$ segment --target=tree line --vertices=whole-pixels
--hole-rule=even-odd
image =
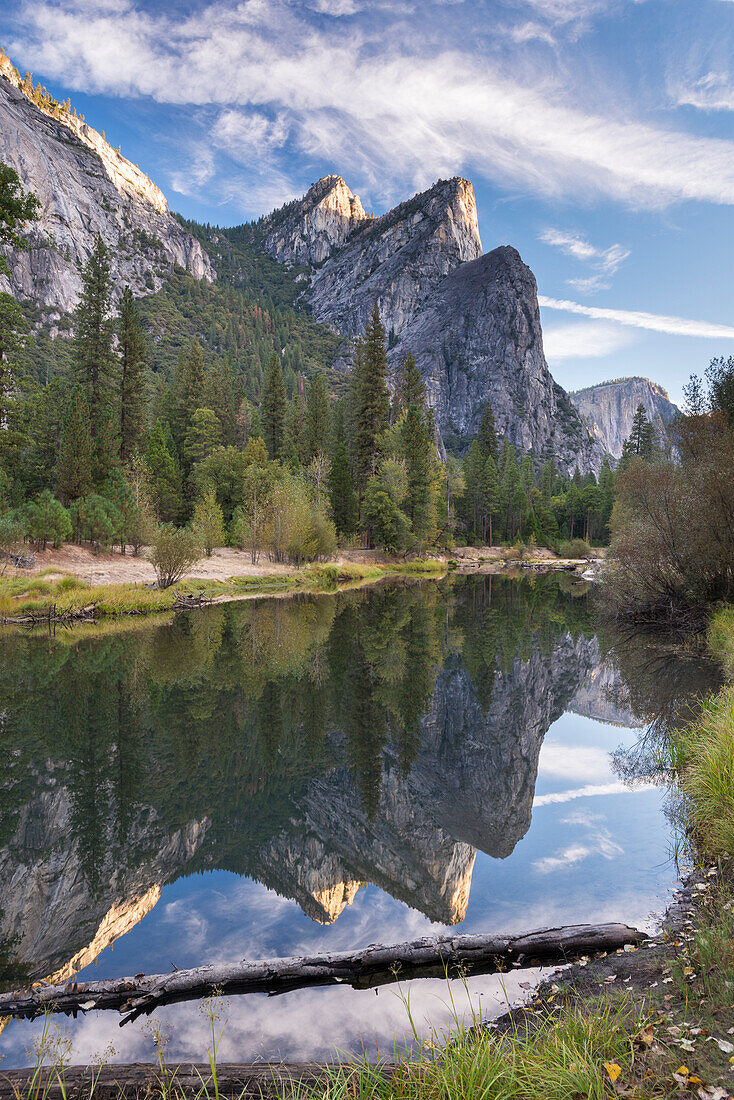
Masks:
[[[224,543],[247,549],[254,564],[264,552],[277,561],[301,562],[332,555],[338,543],[381,547],[388,551],[425,553],[431,546],[463,542],[541,542],[558,547],[565,540],[605,541],[614,498],[614,474],[607,463],[599,475],[560,475],[552,457],[518,453],[508,441],[499,442],[490,405],[485,406],[479,432],[463,460],[450,456],[440,461],[436,426],[413,355],[403,355],[396,378],[388,377],[387,340],[377,304],[353,349],[351,370],[336,396],[324,370],[313,369],[308,382],[277,349],[264,369],[258,359],[257,404],[242,377],[226,362],[207,355],[207,341],[193,337],[181,346],[170,375],[150,369],[157,331],[128,286],[115,303],[108,249],[99,235],[81,275],[82,286],[61,373],[41,386],[24,375],[21,352],[29,336],[23,312],[10,294],[0,295],[0,528],[4,544],[26,538],[42,546],[71,539],[137,553],[160,532],[183,553],[187,539],[206,553]],[[0,204],[8,213],[0,235],[16,247],[37,209],[12,170],[1,167]]]

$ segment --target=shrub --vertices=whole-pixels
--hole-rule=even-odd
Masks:
[[[74,591],[89,588],[89,583],[73,575],[65,575],[58,580],[55,587],[57,592]]]
[[[201,549],[194,532],[188,528],[178,528],[172,524],[162,524],[156,532],[147,558],[156,570],[159,588],[166,589],[183,577],[186,571],[194,565],[201,557]]]
[[[578,538],[562,541],[559,546],[558,553],[560,558],[571,559],[588,558],[591,554],[591,548],[589,544],[585,539]]]

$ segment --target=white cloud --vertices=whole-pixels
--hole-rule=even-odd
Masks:
[[[580,798],[632,793],[638,793],[655,789],[655,784],[642,782],[628,784],[620,782],[612,782],[604,784],[591,784],[578,788],[560,792],[552,792],[547,794],[534,796],[533,809],[548,805],[564,803]]]
[[[581,110],[562,70],[536,71],[524,82],[512,57],[506,67],[467,45],[437,47],[428,30],[406,36],[399,17],[388,14],[378,22],[309,21],[308,7],[279,0],[216,0],[183,19],[161,9],[139,10],[128,0],[111,5],[79,0],[25,0],[19,22],[25,29],[8,46],[19,62],[87,92],[150,96],[159,102],[220,109],[227,117],[220,137],[225,151],[237,156],[239,125],[254,139],[263,118],[277,119],[277,134],[267,128],[266,139],[275,150],[278,135],[288,134],[283,151],[309,163],[330,163],[376,199],[430,184],[437,176],[478,172],[498,185],[544,196],[607,197],[634,205],[658,206],[689,199],[734,205],[734,141],[696,136],[640,121],[611,99],[606,114]],[[541,9],[560,22],[598,8],[597,4],[552,0],[550,6],[534,2],[534,15]],[[331,0],[330,7],[345,9],[346,0]],[[210,126],[200,140],[210,145]]]
[[[532,867],[541,874],[548,874],[563,870],[576,864],[597,853],[609,861],[624,853],[622,847],[612,839],[607,829],[601,829],[585,843],[576,843],[561,849],[557,855],[544,857],[533,862]]]
[[[538,299],[540,305],[544,308],[577,314],[600,320],[610,321],[621,325],[669,334],[712,339],[734,339],[734,327],[718,323],[693,320],[638,311],[629,311],[587,306],[572,301],[562,300],[540,295]]]
[[[628,330],[608,322],[590,321],[550,327],[544,327],[543,336],[544,351],[547,361],[552,364],[575,358],[597,358],[612,354],[631,345],[635,339],[634,335]]]
[[[569,745],[546,740],[541,749],[538,768],[540,776],[549,775],[580,781],[607,778],[611,773],[611,767],[609,753],[599,747],[580,745]]]
[[[614,244],[604,249],[598,248],[578,234],[550,228],[543,231],[539,237],[541,241],[560,250],[564,254],[581,262],[590,263],[596,272],[595,275],[567,280],[568,284],[581,292],[590,293],[602,289],[608,289],[611,278],[622,264],[629,256],[631,252],[619,244]]]
[[[734,110],[734,88],[731,77],[728,73],[711,71],[698,78],[677,83],[673,91],[673,97],[679,106],[692,106],[702,110],[711,111],[729,111]]]

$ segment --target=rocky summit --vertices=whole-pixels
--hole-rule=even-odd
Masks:
[[[669,442],[669,426],[679,410],[661,386],[643,377],[630,377],[602,383],[569,394],[572,402],[600,444],[617,460],[621,457],[624,440],[630,436],[634,416],[638,406],[642,405],[648,418],[654,426],[664,444]]]
[[[88,259],[96,233],[100,233],[109,249],[116,289],[129,283],[137,295],[158,289],[175,263],[198,278],[213,279],[211,264],[200,244],[169,213],[165,196],[143,172],[109,145],[104,137],[64,106],[45,99],[32,100],[19,74],[4,53],[0,52],[0,161],[16,170],[24,187],[37,195],[41,215],[29,234],[31,250],[11,255],[12,284],[0,280],[17,297],[33,300],[47,311],[65,312],[76,306],[81,283],[78,265]]]
[[[444,439],[460,448],[476,433],[484,404],[491,399],[499,434],[521,449],[554,455],[563,472],[599,470],[607,451],[551,376],[544,356],[535,279],[514,248],[503,246],[483,255],[473,187],[466,178],[445,179],[379,217],[370,216],[342,178],[333,174],[317,182],[304,197],[269,215],[261,224],[262,245],[277,261],[302,269],[297,276],[304,281],[304,296],[316,318],[352,338],[362,331],[376,301],[389,338],[389,363],[395,374],[403,353],[412,351],[427,385],[428,397]],[[341,361],[348,368],[348,354]]]

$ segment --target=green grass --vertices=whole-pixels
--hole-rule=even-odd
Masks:
[[[722,664],[726,673],[730,678],[734,678],[734,606],[724,606],[713,615],[710,624],[707,637],[708,644],[712,653]]]
[[[614,1005],[607,1003],[593,1013],[576,1008],[542,1019],[530,1032],[499,1035],[480,1023],[469,1029],[456,1025],[447,1033],[429,1038],[418,1055],[398,1059],[394,1073],[388,1074],[367,1062],[347,1063],[335,1069],[327,1081],[310,1087],[292,1087],[281,1090],[281,1100],[470,1100],[566,1100],[577,1097],[599,1100],[616,1095],[610,1075],[619,1070],[618,1082],[630,1083],[635,1063],[633,1040],[642,1023],[629,1002],[623,1001]]]
[[[705,858],[734,854],[734,685],[704,700],[696,721],[671,736],[671,761],[684,800],[683,814],[695,848]]]
[[[418,561],[394,566],[320,563],[309,565],[298,572],[256,576],[232,576],[225,581],[209,579],[187,578],[164,590],[131,583],[92,586],[74,576],[66,575],[55,580],[42,577],[0,577],[0,620],[18,619],[32,613],[43,615],[54,609],[59,614],[76,611],[93,605],[95,617],[111,617],[132,614],[149,614],[173,610],[178,595],[196,595],[214,599],[223,597],[232,598],[247,594],[301,591],[329,592],[370,582],[392,573],[418,576],[445,573],[444,563],[431,561]]]

